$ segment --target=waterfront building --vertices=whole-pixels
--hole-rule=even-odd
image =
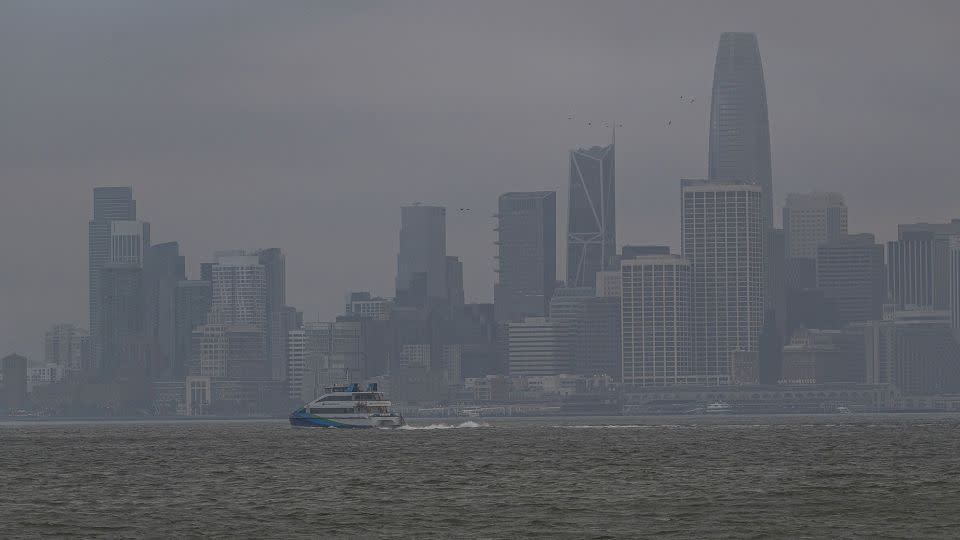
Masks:
[[[557,253],[556,192],[550,191],[504,193],[499,197],[497,219],[497,270],[498,280],[494,287],[494,307],[496,320],[501,322],[522,320],[524,316],[545,316],[548,304],[556,283],[556,265]]]
[[[790,343],[783,348],[781,384],[785,384],[864,383],[866,378],[865,371],[865,340],[862,328],[853,327],[842,329],[804,329],[794,334]]]
[[[960,347],[953,333],[949,310],[911,309],[889,312],[882,321],[872,321],[855,325],[865,333],[866,381],[870,384],[891,384],[905,395],[923,395],[960,393]]]
[[[691,266],[687,260],[677,255],[645,255],[621,261],[622,285],[621,307],[622,313],[622,383],[627,386],[662,386],[679,384],[694,373],[691,346]]]
[[[542,317],[527,317],[522,321],[507,323],[509,371],[511,376],[556,375],[573,371],[575,335],[571,326],[567,323],[550,321]]]
[[[616,379],[620,376],[621,369],[620,356],[620,299],[616,297],[601,297],[596,295],[593,287],[570,287],[556,289],[549,305],[549,321],[568,324],[574,336],[573,364],[571,374],[586,375],[607,375]]]

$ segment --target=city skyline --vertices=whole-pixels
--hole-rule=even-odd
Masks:
[[[389,297],[392,276],[381,271],[396,251],[393,227],[397,204],[422,200],[471,211],[448,222],[449,248],[464,260],[467,300],[492,300],[494,247],[491,215],[499,192],[528,189],[557,189],[559,209],[566,208],[566,152],[578,146],[605,143],[609,133],[599,122],[616,118],[625,124],[618,132],[618,239],[620,243],[667,243],[678,249],[676,178],[703,176],[708,95],[718,36],[725,30],[755,30],[762,40],[766,83],[774,104],[770,114],[777,182],[774,200],[778,207],[788,191],[838,190],[848,198],[853,232],[874,232],[881,243],[895,239],[896,224],[917,221],[945,222],[954,217],[946,202],[957,194],[952,185],[937,183],[957,175],[941,140],[903,152],[904,131],[934,134],[953,122],[934,88],[950,88],[936,64],[941,61],[940,28],[932,14],[885,7],[902,31],[923,27],[927,38],[899,43],[895,52],[883,39],[884,18],[861,50],[830,47],[849,31],[793,15],[821,32],[819,43],[809,42],[808,34],[743,10],[717,14],[718,8],[696,5],[703,15],[715,14],[709,25],[691,19],[690,7],[659,15],[659,24],[671,29],[691,22],[696,33],[672,38],[662,31],[649,32],[652,38],[677,45],[670,55],[625,39],[626,27],[612,25],[610,39],[598,46],[612,49],[606,61],[593,67],[608,76],[585,87],[574,77],[584,72],[574,65],[565,91],[545,91],[540,77],[511,71],[517,100],[534,104],[518,118],[516,135],[502,133],[517,111],[494,99],[482,99],[477,106],[491,118],[459,116],[456,142],[429,135],[454,128],[426,111],[455,111],[469,102],[452,98],[460,87],[447,85],[438,100],[372,129],[368,121],[383,95],[369,90],[355,107],[367,126],[359,132],[344,127],[344,115],[333,113],[330,130],[346,129],[348,142],[363,134],[365,151],[375,148],[398,167],[382,170],[354,159],[328,165],[308,157],[329,142],[325,134],[275,116],[288,91],[268,86],[262,96],[242,84],[234,98],[253,98],[274,119],[245,140],[225,139],[212,148],[192,139],[190,144],[216,161],[202,161],[180,143],[144,134],[170,132],[149,107],[125,120],[113,112],[133,111],[153,95],[121,84],[122,97],[112,106],[99,101],[104,89],[56,70],[30,74],[13,67],[15,97],[22,97],[12,125],[36,126],[11,139],[6,162],[15,193],[2,208],[3,239],[25,263],[5,270],[20,287],[6,288],[0,345],[38,359],[43,329],[56,322],[86,323],[83,288],[86,242],[75,224],[89,219],[90,187],[131,184],[140,202],[137,218],[152,222],[155,241],[177,240],[190,262],[186,277],[197,279],[196,264],[218,248],[280,245],[289,256],[289,302],[322,319],[338,313],[346,290],[364,289]],[[40,129],[52,117],[36,108],[62,98],[56,88],[28,97],[22,91],[51,80],[75,89],[70,114],[57,116],[58,130]],[[841,69],[853,61],[869,73],[905,70],[920,76],[904,86],[885,85],[880,92],[865,92],[864,81]],[[365,247],[343,262],[314,254],[344,251],[351,246],[335,234],[337,222],[358,218],[368,222],[350,242],[361,241]],[[85,125],[84,145],[60,159],[52,159],[38,135],[69,138]],[[458,157],[464,174],[451,174],[450,161],[418,165],[399,156],[420,146]],[[540,37],[519,41],[512,28],[499,23],[490,29],[531,57],[543,52]],[[810,138],[826,124],[849,145],[844,157]],[[510,157],[510,168],[525,181],[497,177],[483,149]],[[339,178],[366,191],[374,181],[389,196],[374,201],[331,185]],[[919,110],[911,105],[909,122],[896,106],[912,99],[918,89],[934,92]],[[172,96],[157,106],[172,107],[171,118],[180,118],[203,94],[179,102]],[[559,10],[543,15],[559,30],[585,14]],[[909,174],[929,190],[893,191],[893,179]],[[73,51],[80,64],[94,69],[98,42]],[[324,111],[322,91],[308,100],[309,93],[294,89],[295,102]],[[632,13],[631,7],[590,14],[597,24]],[[209,135],[213,125],[202,115],[182,127]],[[6,25],[17,16],[4,18],[7,38],[28,43],[36,39]],[[254,146],[262,149],[263,164],[250,168],[243,160]],[[310,285],[318,271],[334,281],[321,291]],[[259,134],[281,137],[287,151],[264,144]],[[83,106],[110,122],[84,122]],[[93,16],[76,24],[121,24],[110,15],[100,22]],[[837,17],[854,20],[859,10],[840,6]],[[324,202],[327,188],[342,201],[337,209]],[[170,80],[177,89],[193,90],[197,81]],[[183,158],[177,166],[164,161],[164,148]],[[238,188],[234,194],[216,188],[228,178]],[[534,16],[526,10],[512,7],[519,22]],[[680,109],[680,95],[690,93],[696,102]],[[461,18],[438,12],[437,18],[461,25]],[[40,38],[57,27],[51,22],[36,31]],[[25,227],[33,232],[29,243],[15,233]],[[401,102],[417,86],[398,88]],[[636,64],[637,75],[615,75]],[[565,275],[563,255],[558,256],[558,275]],[[649,24],[634,16],[630,29]],[[918,56],[929,60],[920,66],[909,61]],[[871,198],[856,196],[871,186]],[[57,139],[52,146],[65,148],[65,139]],[[826,62],[813,71],[811,60]],[[887,153],[900,161],[883,162]],[[180,26],[176,16],[165,24]],[[76,33],[61,37],[69,44]],[[222,109],[205,114],[229,114]]]

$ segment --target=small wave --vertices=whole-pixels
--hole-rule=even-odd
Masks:
[[[554,427],[565,429],[637,429],[660,428],[678,428],[686,426],[674,425],[648,425],[626,424],[614,424],[610,425],[559,425]]]
[[[444,423],[432,424],[424,426],[414,426],[408,424],[395,429],[404,430],[429,430],[450,429],[473,428],[478,428],[491,427],[490,424],[472,421],[466,421],[459,424],[446,424]]]

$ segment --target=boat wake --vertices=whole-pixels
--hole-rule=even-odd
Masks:
[[[490,424],[472,421],[466,421],[459,424],[451,424],[441,423],[422,426],[414,426],[409,424],[396,428],[398,430],[436,430],[453,429],[476,428],[480,428],[491,427]]]

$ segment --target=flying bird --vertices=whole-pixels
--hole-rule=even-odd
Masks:
[[[672,121],[668,121],[667,124],[669,127],[672,123]]]
[[[692,103],[694,103],[695,99],[691,98],[689,102]]]
[[[593,124],[591,122],[587,122],[588,127],[589,126]]]

